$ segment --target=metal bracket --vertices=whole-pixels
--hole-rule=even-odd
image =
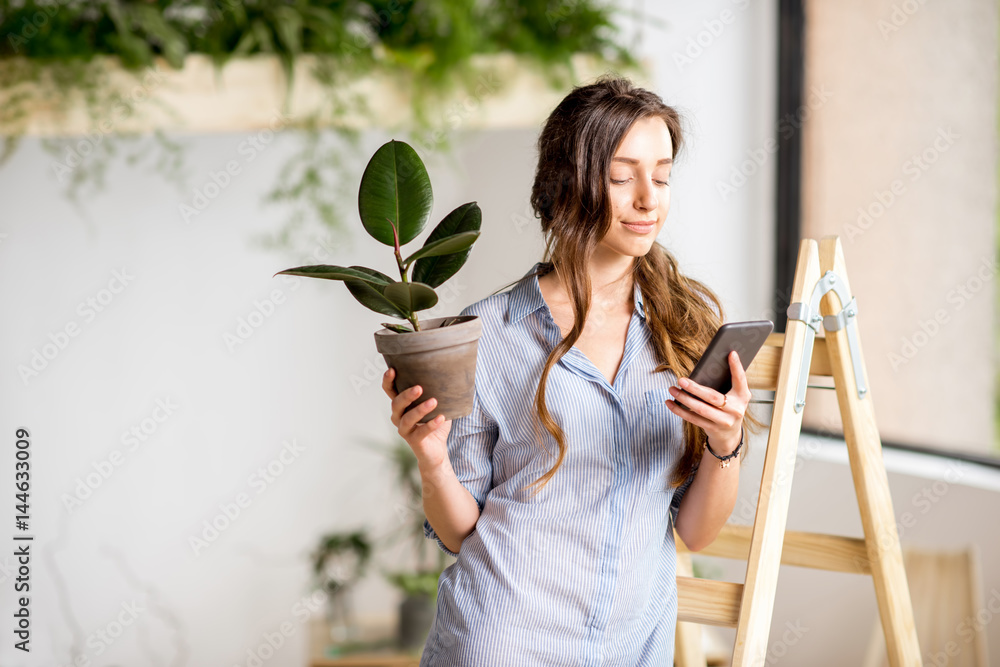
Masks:
[[[863,378],[856,321],[857,308],[856,299],[848,295],[844,283],[838,279],[837,275],[828,269],[817,282],[810,296],[809,303],[797,302],[788,305],[787,318],[802,321],[808,325],[809,329],[806,333],[801,367],[796,392],[794,408],[796,412],[801,412],[805,404],[805,395],[815,338],[821,324],[826,331],[846,330],[858,397],[863,398],[868,392]],[[819,307],[822,297],[831,290],[835,292],[843,305],[841,311],[834,315],[819,316]]]

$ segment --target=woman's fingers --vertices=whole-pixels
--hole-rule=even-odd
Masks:
[[[416,423],[437,406],[437,402],[435,398],[431,397],[419,405],[416,406],[407,412],[401,417],[399,427],[401,432],[409,433],[418,427]]]
[[[718,415],[719,411],[718,404],[714,407],[710,406],[707,401],[697,397],[689,395],[677,387],[671,387],[669,390],[674,398],[674,401],[666,401],[668,405],[673,403],[678,413],[686,417],[689,416],[699,415],[712,421],[718,420],[717,416],[713,416],[713,414]],[[685,389],[690,390],[692,385],[689,383]],[[693,419],[688,420],[700,425]]]
[[[706,403],[717,408],[721,408],[725,399],[723,394],[715,390],[697,383],[689,378],[681,378],[678,382],[679,387],[705,402]],[[697,404],[697,401],[691,401],[689,396],[688,401],[683,404],[691,408],[693,404]],[[678,394],[684,394],[679,391]]]
[[[382,383],[382,387],[384,391],[391,399],[395,398],[397,393],[393,387],[393,382],[395,373],[393,368],[389,368],[383,375]]]
[[[382,384],[383,390],[391,399],[391,421],[397,428],[400,435],[409,442],[414,439],[421,441],[443,424],[445,420],[443,414],[424,424],[416,423],[437,406],[436,399],[430,398],[419,405],[407,411],[408,407],[422,394],[422,387],[418,384],[398,393],[393,389],[393,381],[396,371],[390,367],[383,375]]]
[[[731,375],[733,379],[732,386],[738,390],[739,395],[745,397],[749,403],[750,394],[745,371],[737,353],[734,350],[730,356]]]
[[[672,411],[693,424],[707,430],[713,428],[715,425],[713,421],[702,416],[692,408],[686,409],[681,405],[679,401],[676,400],[672,401],[666,401],[667,407]],[[688,398],[693,402],[698,402],[698,401]]]
[[[437,417],[423,424],[416,424],[410,435],[418,441],[422,441],[431,433],[444,424],[445,420],[443,415],[438,415]],[[428,412],[428,411],[422,412],[418,417],[418,419]]]
[[[394,425],[400,426],[402,418],[406,409],[422,392],[420,385],[415,385],[396,395],[392,400],[392,412],[391,419]]]
[[[731,391],[725,395],[718,391],[700,384],[688,378],[679,378],[677,387],[671,387],[670,392],[674,397],[675,407],[687,408],[687,410],[680,409],[679,413],[694,413],[711,422],[717,422],[724,423],[733,410],[739,411],[738,406],[731,405],[730,399],[735,396],[743,394],[743,388],[746,384],[746,378],[737,354],[734,350],[728,356],[733,380],[732,384],[735,391]],[[690,420],[697,425],[696,420]]]
[[[720,424],[727,426],[738,424],[741,420],[750,396],[746,376],[737,352],[733,351],[728,356],[731,369],[732,383],[732,390],[724,395],[717,391],[699,384],[687,378],[678,379],[678,387],[671,387],[669,390],[675,401],[666,401],[671,410],[686,420],[708,431],[715,428]]]

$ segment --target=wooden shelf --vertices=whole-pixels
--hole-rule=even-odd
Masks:
[[[339,658],[313,658],[310,663],[310,667],[419,667],[420,657],[404,654],[359,653],[354,655],[346,656]]]
[[[0,90],[0,105],[6,106],[15,95],[28,95],[24,117],[0,126],[0,134],[24,134],[41,136],[80,135],[95,132],[148,132],[154,130],[193,132],[223,132],[276,129],[294,126],[324,108],[328,91],[311,75],[317,58],[308,54],[296,58],[291,98],[285,111],[286,79],[278,57],[266,53],[229,61],[218,73],[207,55],[189,54],[182,69],[172,70],[162,58],[146,73],[133,74],[121,68],[115,57],[94,58],[107,71],[109,84],[127,100],[135,100],[134,112],[113,111],[111,119],[90,119],[81,101],[74,104],[67,114],[59,115],[48,100],[44,88],[32,82]],[[476,57],[472,63],[481,73],[472,92],[459,92],[441,103],[444,120],[450,129],[514,128],[537,127],[566,92],[549,88],[540,69],[508,53]],[[365,97],[372,112],[338,119],[337,123],[354,128],[405,126],[412,117],[410,89],[420,83],[378,72],[345,87],[345,92]],[[581,55],[572,60],[577,83],[592,80],[605,71],[592,56]],[[650,85],[642,72],[630,71],[626,73],[641,85]],[[14,66],[16,62],[0,60],[0,68]],[[643,63],[648,73],[651,64]]]
[[[329,654],[334,650],[344,651],[346,647],[340,644],[335,650],[329,640],[330,630],[324,615],[316,615],[310,620],[309,631],[309,667],[407,667],[411,666],[418,667],[423,647],[407,652],[397,648],[395,637],[397,618],[393,613],[386,615],[359,615],[356,619],[358,635],[352,640],[354,648],[348,652],[337,655]]]

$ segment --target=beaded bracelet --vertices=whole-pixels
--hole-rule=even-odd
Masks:
[[[727,468],[730,464],[730,460],[738,456],[743,444],[745,433],[745,428],[741,425],[741,440],[737,447],[729,454],[724,456],[720,456],[712,450],[712,449],[706,440],[706,447],[711,454],[720,460],[720,468]]]

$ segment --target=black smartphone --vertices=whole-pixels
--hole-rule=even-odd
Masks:
[[[729,392],[732,387],[732,379],[728,357],[731,351],[736,351],[744,370],[747,369],[773,329],[773,323],[768,320],[734,322],[723,324],[718,330],[706,348],[690,375],[690,379],[698,384],[712,388],[724,394]],[[686,408],[679,400],[676,405]]]

